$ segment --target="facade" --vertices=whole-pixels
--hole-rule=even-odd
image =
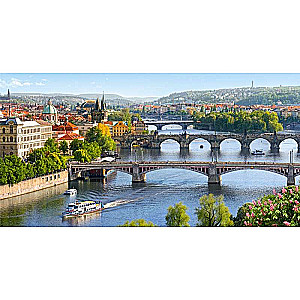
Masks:
[[[98,126],[97,125],[97,123],[77,123],[77,124],[79,131],[79,135],[84,136],[86,135],[86,133],[90,128]]]
[[[144,132],[148,129],[147,128],[144,122],[142,121],[134,121],[132,126],[131,133],[135,135],[141,135],[146,133]]]
[[[14,154],[20,157],[26,157],[31,150],[43,147],[45,143],[48,138],[52,138],[52,125],[44,121],[36,122],[38,121],[22,121],[18,118],[9,118],[0,120],[0,156],[10,155]]]
[[[58,121],[58,116],[57,109],[52,105],[51,100],[49,100],[47,105],[44,108],[42,114],[42,119],[52,123],[57,123]]]
[[[112,127],[112,136],[123,136],[123,135],[128,133],[129,129],[128,126],[123,123],[123,121],[120,121]]]

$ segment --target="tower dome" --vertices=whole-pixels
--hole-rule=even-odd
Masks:
[[[43,117],[43,119],[48,121],[56,123],[58,121],[57,110],[52,104],[51,100],[49,98],[47,105],[45,105],[42,113]]]

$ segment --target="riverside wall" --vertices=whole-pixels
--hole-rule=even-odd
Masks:
[[[59,172],[48,175],[46,175],[36,178],[25,180],[19,183],[12,185],[0,185],[0,200],[25,194],[37,191],[58,185],[64,183],[68,182],[68,170]]]

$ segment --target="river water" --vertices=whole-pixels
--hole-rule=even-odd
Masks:
[[[244,203],[257,199],[265,194],[271,193],[274,188],[279,189],[286,184],[286,178],[270,172],[253,170],[246,170],[229,173],[222,176],[222,184],[220,188],[212,188],[208,186],[206,176],[188,170],[172,169],[165,169],[151,172],[147,174],[147,182],[142,184],[132,184],[130,175],[119,172],[112,173],[106,180],[98,180],[76,181],[33,193],[0,201],[0,226],[118,226],[129,220],[142,218],[161,226],[165,226],[165,218],[168,207],[180,201],[188,207],[187,212],[191,218],[190,225],[195,226],[197,222],[194,209],[199,205],[199,199],[202,195],[210,193],[217,195],[223,195],[225,203],[232,214],[236,215],[238,208]],[[191,142],[189,151],[181,151],[177,142],[170,140],[164,142],[159,150],[140,149],[134,150],[119,150],[122,160],[132,161],[137,160],[164,160],[211,161],[212,159],[209,143],[201,139]],[[274,155],[269,151],[269,144],[266,140],[258,139],[251,144],[251,149],[264,149],[266,156],[247,156],[241,155],[239,142],[234,140],[226,140],[222,142],[220,153],[217,157],[218,161],[259,161],[288,162],[291,149],[293,150],[294,162],[300,162],[300,156],[297,156],[297,145],[295,141],[290,139],[280,143],[280,154]],[[62,195],[67,188],[76,188],[78,191],[77,200],[98,200],[102,199],[104,204],[110,204],[110,208],[99,213],[63,221],[61,215],[68,203],[75,199]],[[159,134],[182,133],[176,126],[171,126],[166,130],[162,130]],[[188,134],[208,132],[189,129]]]

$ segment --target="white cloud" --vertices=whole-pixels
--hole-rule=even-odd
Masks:
[[[35,85],[38,86],[44,86],[48,80],[44,79],[41,79],[43,80],[39,82],[35,82],[23,81],[17,78],[11,78],[10,81],[7,81],[0,79],[0,87],[3,88],[12,88],[23,87]]]

